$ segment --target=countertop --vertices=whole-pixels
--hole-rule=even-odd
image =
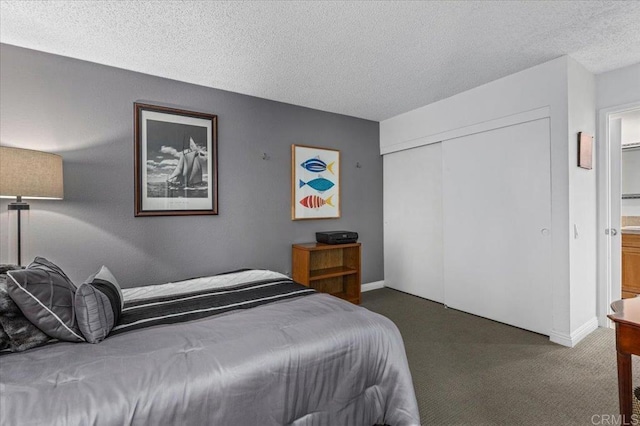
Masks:
[[[640,226],[623,226],[621,229],[621,233],[624,234],[635,234],[640,235]]]

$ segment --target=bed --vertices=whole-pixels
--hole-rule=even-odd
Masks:
[[[396,326],[387,318],[329,295],[312,292],[292,282],[285,276],[272,271],[250,270],[174,283],[122,290],[125,301],[123,316],[111,335],[99,344],[60,342],[0,357],[0,425],[377,425],[419,425],[418,410],[402,339]],[[275,280],[298,286],[282,297],[258,295],[259,302],[230,300],[212,307],[197,304],[195,312],[168,314],[166,308],[175,296],[190,295],[192,301],[200,301],[202,291],[251,293],[240,289]],[[142,305],[151,312],[152,320],[141,319],[134,311]],[[206,309],[217,311],[215,315],[203,315]]]

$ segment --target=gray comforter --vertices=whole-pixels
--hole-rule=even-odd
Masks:
[[[98,345],[61,343],[0,357],[0,419],[2,425],[327,425],[419,424],[418,410],[402,339],[395,325],[384,317],[325,294],[315,294],[189,322],[137,330],[110,337]]]

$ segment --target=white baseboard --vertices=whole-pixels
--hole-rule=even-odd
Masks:
[[[552,331],[549,337],[552,342],[568,347],[573,347],[589,334],[598,328],[598,321],[597,317],[594,317],[588,321],[581,326],[570,334]]]
[[[379,281],[363,284],[361,286],[361,292],[364,292],[382,288],[384,288],[384,280],[380,281]]]

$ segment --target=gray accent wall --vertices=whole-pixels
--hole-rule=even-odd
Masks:
[[[314,241],[316,231],[345,229],[358,231],[362,245],[363,283],[383,280],[382,158],[379,154],[379,123],[209,88],[2,44],[0,48],[0,144],[59,153],[64,157],[64,201],[30,200],[28,261],[36,255],[47,257],[63,268],[75,282],[79,283],[104,264],[112,271],[123,287],[160,283],[227,271],[242,267],[265,268],[287,273],[291,272],[291,243]],[[219,216],[134,217],[133,105],[135,101],[218,114],[219,194]],[[342,164],[342,215],[341,219],[292,221],[290,215],[292,143],[340,149]],[[0,262],[8,263],[9,232],[8,199],[0,201]]]

